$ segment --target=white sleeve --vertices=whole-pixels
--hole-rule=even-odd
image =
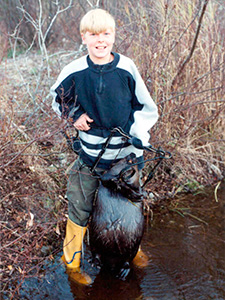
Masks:
[[[131,135],[135,137],[139,138],[144,146],[148,146],[149,144],[148,142],[150,137],[149,130],[151,129],[158,119],[158,111],[157,107],[155,103],[151,97],[145,84],[141,76],[134,63],[132,65],[133,76],[136,83],[135,89],[135,93],[139,103],[143,105],[143,108],[134,112],[134,122],[131,127],[130,132]]]

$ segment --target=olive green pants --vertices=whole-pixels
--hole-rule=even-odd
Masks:
[[[86,226],[88,222],[93,207],[93,203],[95,198],[96,191],[99,185],[99,180],[97,176],[92,175],[88,167],[84,164],[80,158],[78,158],[68,173],[69,175],[67,186],[68,209],[69,219],[75,223],[81,226]],[[95,170],[99,173],[103,173],[104,170],[98,168]]]

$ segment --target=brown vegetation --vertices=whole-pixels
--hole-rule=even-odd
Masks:
[[[1,136],[0,151],[1,237],[2,255],[1,262],[3,272],[1,292],[10,299],[16,299],[22,282],[26,277],[38,275],[44,260],[53,259],[55,254],[61,251],[61,242],[65,224],[67,203],[64,197],[66,185],[65,171],[74,159],[74,154],[68,147],[60,131],[65,126],[51,110],[51,99],[48,94],[51,85],[64,65],[84,53],[78,36],[79,16],[90,7],[91,1],[62,1],[61,7],[58,1],[15,1],[3,0],[0,5],[3,17],[0,21],[0,76],[1,80],[0,95],[0,124]],[[189,191],[193,192],[207,185],[215,185],[224,177],[224,141],[225,72],[224,39],[224,21],[222,17],[225,9],[223,1],[192,1],[116,1],[94,1],[114,14],[118,26],[115,50],[132,58],[137,65],[160,111],[160,119],[152,131],[151,143],[156,147],[160,146],[173,153],[173,159],[164,163],[151,183],[151,190],[161,199],[169,196],[174,197],[178,192]]]

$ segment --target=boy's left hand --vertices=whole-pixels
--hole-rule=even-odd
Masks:
[[[74,126],[77,130],[86,131],[90,129],[90,127],[89,123],[92,123],[94,120],[90,118],[87,114],[88,113],[85,113],[81,115],[76,121],[73,125],[74,125]]]

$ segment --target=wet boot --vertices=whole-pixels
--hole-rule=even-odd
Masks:
[[[76,224],[69,219],[67,221],[66,232],[66,236],[64,240],[63,249],[64,254],[63,255],[61,259],[65,264],[67,269],[67,273],[70,279],[76,282],[84,285],[88,285],[92,283],[90,276],[80,269],[80,263],[82,250],[82,246],[83,238],[86,232],[87,227],[82,227]]]
[[[132,262],[133,262],[133,264],[141,268],[143,268],[147,266],[148,264],[149,259],[147,255],[141,250],[141,247],[139,247],[138,251]]]

